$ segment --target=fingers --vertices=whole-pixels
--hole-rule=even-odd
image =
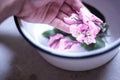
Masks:
[[[60,20],[64,20],[64,18],[69,17],[68,15],[61,11],[60,11],[57,16],[57,18],[62,19]]]
[[[64,22],[64,18],[67,17],[69,17],[73,12],[73,11],[67,4],[63,4],[63,5],[59,11],[59,12],[56,17],[50,24],[51,25],[65,32],[69,33],[69,25]]]
[[[64,22],[64,18],[66,17],[70,17],[72,13],[75,13],[77,9],[78,12],[83,5],[80,0],[66,0],[62,6],[61,7],[56,17],[51,21],[50,25],[51,25],[65,32],[69,33],[69,26],[71,25],[69,25]]]
[[[58,18],[56,18],[49,24],[67,33],[69,33],[69,25],[65,23],[64,22],[64,21]]]
[[[49,23],[58,15],[60,8],[60,6],[64,3],[57,4],[59,3],[50,3],[50,5],[49,3],[47,7],[46,10],[47,8],[46,15],[44,21],[44,23],[48,24]]]
[[[65,32],[69,33],[69,26],[71,25],[66,24],[63,19],[66,17],[70,17],[72,13],[75,13],[75,10],[79,11],[82,6],[82,3],[78,0],[66,0],[65,3],[64,3],[59,11],[59,12],[56,17],[50,24],[51,25]]]
[[[75,9],[75,10],[79,11],[81,7],[83,7],[84,6],[81,1],[82,0],[66,0],[65,2]]]
[[[71,6],[65,3],[64,3],[60,10],[64,13],[69,16],[71,16],[72,13],[74,13],[74,11]]]

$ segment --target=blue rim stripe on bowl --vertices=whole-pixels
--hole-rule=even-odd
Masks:
[[[50,55],[63,58],[77,59],[89,58],[99,56],[105,54],[106,54],[111,51],[120,46],[120,40],[117,45],[116,43],[116,45],[112,47],[107,50],[100,52],[96,54],[89,55],[85,56],[76,56],[78,57],[67,56],[54,54],[48,51],[46,51],[39,47],[28,39],[24,34],[21,29],[20,26],[20,24],[17,17],[15,15],[14,17],[14,21],[16,25],[18,30],[20,33],[25,39],[27,41],[34,47],[43,52],[49,55]]]

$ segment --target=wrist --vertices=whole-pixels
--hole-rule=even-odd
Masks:
[[[10,1],[6,0],[2,0],[1,2],[0,0],[0,14],[1,18],[0,16],[0,22],[1,22],[7,18],[11,16],[16,15],[18,12],[19,14],[20,9],[21,11],[22,5],[23,5],[25,0],[8,0]]]

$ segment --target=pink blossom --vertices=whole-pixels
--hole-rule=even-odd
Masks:
[[[95,39],[100,30],[100,29],[101,28],[96,25],[91,21],[90,22],[89,20],[88,25],[84,24],[74,24],[70,26],[70,32],[72,35],[72,36],[76,38],[76,40],[80,42],[80,43],[84,43],[88,44],[89,42],[89,44],[97,42],[95,40]]]
[[[92,43],[96,43],[96,40],[94,36],[88,36],[84,39],[84,43],[86,43],[88,45]]]
[[[79,46],[81,44],[77,41],[66,41],[66,45],[64,49],[73,49]]]
[[[82,19],[85,24],[89,23],[88,22],[88,21],[92,21],[98,24],[99,25],[104,22],[99,18],[93,14],[87,9],[83,7],[84,8],[80,8],[80,12],[77,14],[79,14],[79,18]]]
[[[56,34],[56,35],[51,37],[49,41],[49,46],[54,49],[59,50],[65,50],[77,47],[79,44],[79,42],[75,41],[71,41],[67,38],[63,37],[63,35],[61,34]]]
[[[88,28],[88,26],[84,24],[74,24],[70,26],[70,33],[71,33],[73,37],[77,37],[82,34],[86,34],[85,33]]]
[[[70,26],[69,30],[70,28],[70,33],[71,33],[73,37],[77,37],[81,34],[80,29],[80,24],[79,26],[76,24],[70,25]],[[82,27],[82,24],[81,25]]]
[[[92,13],[89,13],[91,12],[86,9],[86,8],[82,7],[84,8],[80,8],[80,12],[77,14],[79,14],[79,18],[84,21],[82,22],[85,23],[87,24],[88,21],[92,19],[89,19],[92,17]]]
[[[99,27],[92,22],[90,20],[88,24],[89,28],[90,34],[91,35],[96,37],[100,30],[100,27]]]
[[[58,46],[57,50],[65,50],[66,44],[67,39],[65,38],[63,38],[59,40],[59,44],[57,44]]]
[[[83,43],[86,38],[84,34],[80,34],[77,38],[76,36],[76,40],[80,42],[81,43]]]
[[[89,28],[89,26],[85,24],[79,24],[78,27],[80,27],[80,32],[84,34],[86,33],[86,32]]]
[[[55,36],[51,36],[48,44],[50,47],[55,49],[59,47],[58,45],[61,38],[62,39],[64,36],[61,34],[56,34]]]

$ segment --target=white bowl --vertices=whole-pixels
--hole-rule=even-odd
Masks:
[[[93,69],[98,67],[101,66],[109,61],[118,53],[120,48],[119,49],[120,43],[120,34],[119,29],[120,31],[119,23],[120,15],[119,17],[120,9],[118,9],[120,2],[120,1],[116,0],[112,1],[106,0],[98,0],[95,2],[94,0],[90,2],[91,1],[87,0],[85,1],[88,2],[100,11],[105,16],[106,20],[106,22],[110,25],[109,29],[109,33],[107,33],[111,36],[107,38],[108,42],[108,45],[105,47],[97,50],[82,52],[78,51],[80,50],[72,51],[57,51],[52,49],[47,45],[48,41],[42,34],[45,31],[54,28],[46,24],[30,23],[17,18],[18,17],[14,17],[15,21],[16,24],[18,29],[21,34],[32,46],[36,48],[42,57],[51,64],[62,69],[74,71],[83,71]]]

